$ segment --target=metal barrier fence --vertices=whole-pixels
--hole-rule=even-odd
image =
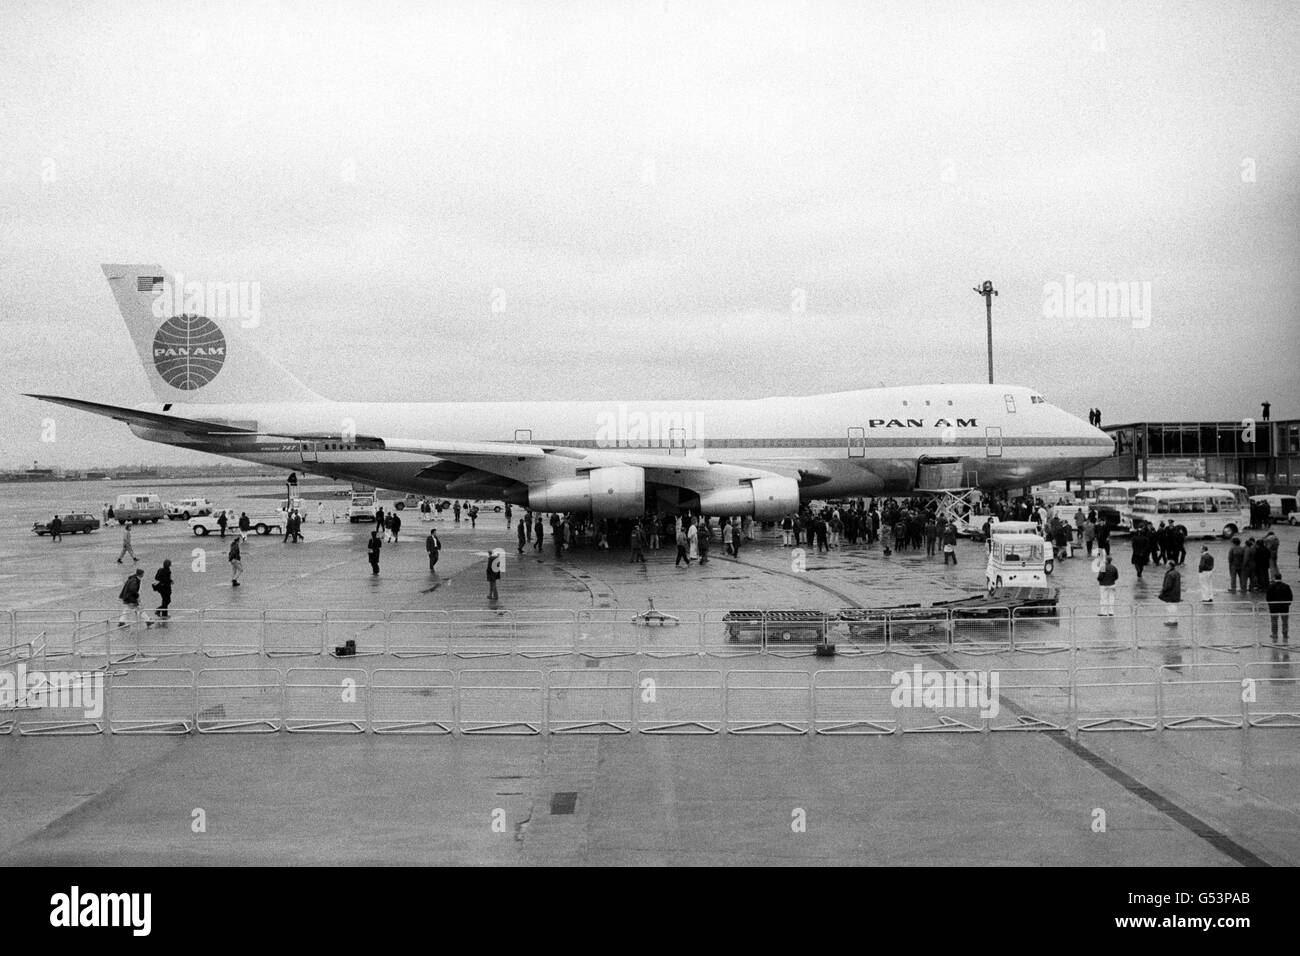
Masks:
[[[724,659],[755,656],[795,658],[815,655],[819,645],[834,644],[838,655],[927,657],[939,652],[974,657],[1016,653],[1048,655],[1071,651],[1105,656],[1126,652],[1162,655],[1186,651],[1199,663],[1225,662],[1249,649],[1270,645],[1266,604],[1213,606],[1184,602],[1169,610],[1161,604],[1121,605],[1105,616],[1092,607],[962,607],[844,608],[828,610],[654,610],[638,613],[625,609],[458,609],[435,611],[174,609],[148,626],[153,610],[134,615],[119,608],[76,611],[21,610],[0,612],[0,657],[43,634],[49,656],[108,662],[157,660],[188,656],[290,658],[336,656],[351,641],[345,656],[452,657],[462,660],[501,658],[523,661],[573,656],[594,659],[637,655],[663,659],[692,656]]]
[[[1203,729],[1300,728],[1300,662],[1133,664],[997,669],[925,668],[919,660],[904,668],[800,669],[595,668],[515,669],[444,669],[328,667],[186,669],[156,665],[61,671],[28,670],[29,659],[8,664],[0,673],[25,678],[16,699],[0,699],[0,734],[113,734],[323,733],[458,734],[762,734],[877,735],[939,733],[1148,731]]]

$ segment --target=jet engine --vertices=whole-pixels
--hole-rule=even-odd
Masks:
[[[702,513],[712,515],[752,515],[756,520],[765,521],[776,520],[789,513],[796,512],[800,506],[799,483],[794,479],[776,476],[753,479],[745,483],[731,487],[700,492],[700,509]]]
[[[640,517],[645,511],[645,473],[643,468],[632,466],[596,467],[573,478],[556,480],[529,488],[528,506],[535,511],[550,512],[589,512],[596,518]]]

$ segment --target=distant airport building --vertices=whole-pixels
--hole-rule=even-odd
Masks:
[[[1244,485],[1251,494],[1295,492],[1300,483],[1300,419],[1247,423],[1240,420],[1212,422],[1143,422],[1102,426],[1116,443],[1112,457],[1089,468],[1082,477],[1088,482],[1127,480],[1168,480],[1191,479]]]

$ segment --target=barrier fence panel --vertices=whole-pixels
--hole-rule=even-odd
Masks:
[[[1195,648],[1194,631],[1192,621],[1192,606],[1185,601],[1166,604],[1157,601],[1151,605],[1136,605],[1133,610],[1134,617],[1135,647],[1141,651],[1165,652],[1178,648]],[[1188,586],[1185,576],[1183,588],[1186,595]]]
[[[969,655],[989,655],[1009,652],[1013,647],[1012,616],[1010,607],[997,606],[977,609],[961,608],[950,609],[951,652]]]
[[[757,656],[764,652],[764,610],[742,608],[733,610],[707,610],[701,613],[700,649],[702,654],[714,657],[730,657]]]
[[[449,611],[451,632],[451,650],[458,657],[468,659],[501,656],[510,656],[513,652],[515,622],[513,613],[507,610],[454,609]]]
[[[1241,669],[1234,663],[1196,663],[1163,666],[1159,669],[1160,689],[1160,712],[1162,729],[1211,729],[1242,728],[1245,720]]]
[[[377,669],[372,672],[370,681],[371,707],[370,727],[376,733],[399,734],[451,734],[456,726],[456,709],[457,697],[454,672],[448,669]]]
[[[267,611],[263,618],[263,648],[266,657],[298,657],[319,656],[324,652],[325,640],[324,613],[319,610],[279,610]]]
[[[704,655],[704,612],[697,609],[672,608],[668,609],[645,609],[629,619],[624,627],[635,635],[640,653],[649,658],[664,659]]]
[[[1235,652],[1256,646],[1264,633],[1266,619],[1258,613],[1254,605],[1195,605],[1192,614],[1192,624],[1196,647],[1224,652]]]
[[[826,643],[829,627],[828,612],[812,610],[769,610],[764,612],[763,623],[764,653],[779,657],[794,657],[813,656],[817,645]]]
[[[444,611],[422,610],[418,611],[391,611],[388,616],[387,632],[388,636],[387,653],[397,658],[449,656],[451,648],[451,617]]]
[[[989,731],[1013,732],[1018,731],[1046,732],[1067,731],[1070,727],[1072,691],[1071,671],[1069,667],[1027,668],[999,669],[995,672],[997,677],[996,713],[992,713],[986,718]]]
[[[951,636],[949,611],[941,608],[900,608],[887,610],[887,630],[889,651],[907,656],[925,656],[948,649]]]
[[[119,608],[115,610],[84,610],[78,613],[78,627],[72,641],[71,653],[64,655],[74,666],[91,667],[105,667],[111,663],[146,663],[156,659],[140,649],[149,629],[144,619],[135,613]]]
[[[594,659],[623,656],[634,656],[638,650],[636,633],[632,624],[633,612],[617,608],[580,609],[576,614],[574,625],[574,650],[579,656]]]
[[[1071,629],[1074,646],[1089,662],[1109,660],[1114,660],[1119,656],[1136,650],[1134,610],[1134,605],[1117,603],[1115,607],[1107,610],[1114,612],[1112,617],[1101,613],[1096,604],[1080,605],[1072,608],[1071,619]]]
[[[898,716],[901,733],[983,733],[992,698],[992,681],[988,672],[979,670],[926,668],[919,662],[891,674],[892,688],[890,702]]]
[[[602,668],[576,670],[556,669],[546,673],[546,720],[549,733],[556,734],[622,734],[631,732],[634,723],[633,674],[632,670],[609,670]]]
[[[1113,665],[1094,667],[1077,667],[1075,673],[1075,726],[1078,731],[1140,731],[1157,729],[1159,725],[1158,676],[1154,667],[1146,665]]]
[[[284,683],[284,728],[290,732],[341,733],[363,733],[367,725],[367,674],[362,668],[332,667],[328,668],[292,668],[287,672]]]
[[[326,611],[324,626],[326,654],[338,657],[352,657],[375,656],[384,654],[387,646],[387,614],[379,610],[353,609]],[[354,652],[349,654],[345,648],[348,641],[354,641]]]
[[[542,671],[534,670],[461,670],[458,677],[459,729],[462,734],[529,735],[542,733],[545,725],[545,691]]]
[[[107,707],[107,689],[104,669],[75,669],[63,655],[54,665],[60,669],[44,668],[37,670],[30,669],[27,661],[17,662],[11,671],[16,681],[14,688],[14,705],[7,716],[0,714],[0,720],[14,721],[20,735],[89,735],[103,732]]]
[[[827,625],[827,641],[836,645],[836,655],[855,656],[877,655],[887,653],[888,614],[884,611],[856,608],[842,608],[828,614]]]
[[[820,670],[813,675],[813,724],[816,734],[883,735],[897,733],[899,726],[896,710],[889,700],[894,686],[891,682],[892,671],[884,669],[855,669],[851,670]]]
[[[1247,718],[1250,727],[1271,727],[1292,728],[1300,727],[1300,662],[1294,661],[1261,662],[1257,661],[1245,665]]]
[[[722,672],[715,670],[654,668],[638,670],[637,675],[637,727],[642,734],[718,734],[723,726],[725,693]]]
[[[153,626],[134,630],[135,646],[131,649],[141,657],[151,659],[179,656],[199,655],[202,646],[201,631],[198,626],[202,619],[203,611],[187,609],[169,609],[165,617],[155,610],[150,612],[154,619]],[[123,649],[115,646],[114,651]]]
[[[573,610],[557,609],[520,609],[513,612],[514,622],[513,640],[515,653],[522,658],[548,658],[568,656],[574,652],[574,641],[576,614]]]
[[[281,730],[283,717],[283,677],[277,668],[209,668],[199,671],[196,677],[196,727],[199,733],[272,733]]]
[[[725,715],[727,731],[732,734],[808,734],[812,721],[812,693],[811,674],[805,671],[733,670],[725,674]]]
[[[47,655],[51,657],[74,654],[74,640],[78,627],[78,617],[76,611],[40,610],[28,610],[20,609],[13,612],[12,644],[19,645],[28,642],[39,635],[43,635],[47,643]]]
[[[186,669],[160,668],[138,668],[114,671],[109,677],[109,730],[115,734],[189,734],[194,726],[196,709],[194,672]]]
[[[224,608],[204,610],[200,622],[190,625],[199,629],[200,639],[203,654],[210,658],[219,658],[261,654],[263,643],[263,611]]]
[[[1012,650],[1029,654],[1044,655],[1068,653],[1072,650],[1073,636],[1073,616],[1071,607],[1058,605],[1054,607],[1018,607],[1012,609]]]

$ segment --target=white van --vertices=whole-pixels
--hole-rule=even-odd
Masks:
[[[1269,494],[1249,496],[1252,503],[1266,502],[1270,509],[1269,519],[1275,523],[1283,521],[1293,525],[1300,522],[1300,516],[1297,512],[1297,495]]]
[[[156,523],[166,515],[165,506],[157,494],[126,493],[118,495],[114,510],[114,518],[119,524],[151,522]]]
[[[989,592],[1008,587],[1047,587],[1046,565],[1048,545],[1042,537],[1034,533],[1002,533],[994,532],[991,536],[989,555],[986,567],[986,585]]]
[[[361,522],[374,522],[376,506],[376,496],[372,493],[354,493],[347,514],[350,523]]]

